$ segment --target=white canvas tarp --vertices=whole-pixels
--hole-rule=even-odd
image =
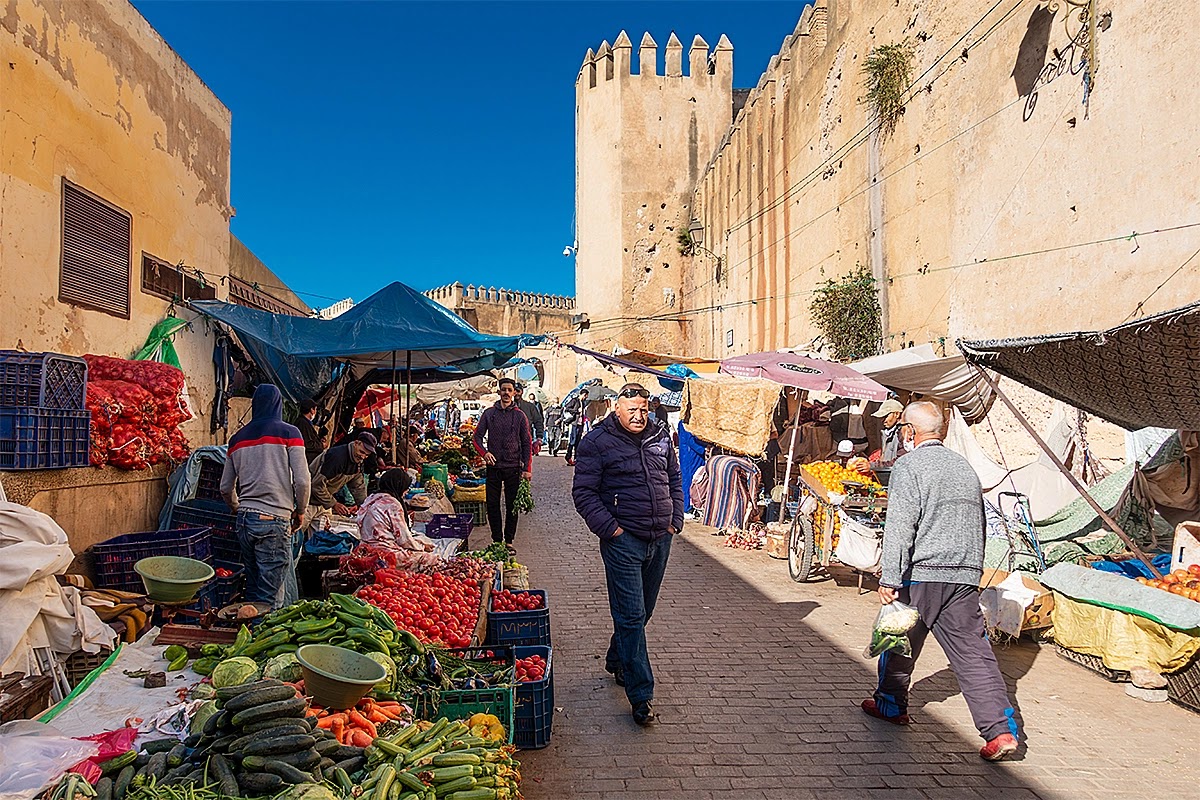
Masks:
[[[937,399],[955,406],[970,425],[978,422],[986,416],[994,399],[991,389],[979,375],[977,369],[967,364],[962,356],[937,357],[931,345],[927,344],[861,360],[850,365],[859,372],[892,389],[918,393],[927,398]]]

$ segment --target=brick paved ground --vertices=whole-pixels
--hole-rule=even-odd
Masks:
[[[858,596],[851,581],[797,585],[789,580],[784,561],[722,547],[708,529],[690,524],[675,541],[659,605],[649,632],[661,723],[645,731],[633,724],[623,693],[603,671],[601,659],[611,630],[598,547],[570,506],[570,471],[560,460],[536,459],[535,514],[523,519],[516,543],[536,585],[549,591],[552,607],[556,707],[553,742],[545,750],[523,753],[528,800],[571,798],[805,798],[809,797],[1046,798],[1195,797],[1200,783],[1200,718],[1170,704],[1151,705],[1125,697],[1123,690],[1031,643],[1009,646],[1000,651],[1001,663],[1024,719],[1029,749],[1017,760],[994,766],[977,759],[979,740],[945,658],[931,637],[919,665],[914,690],[914,726],[901,730],[864,717],[856,705],[873,687],[874,665],[860,656],[877,604],[874,595]]]

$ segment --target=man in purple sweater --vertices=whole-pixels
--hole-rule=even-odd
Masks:
[[[532,434],[529,420],[516,404],[516,382],[509,378],[499,380],[499,401],[484,411],[479,420],[473,439],[474,446],[487,463],[486,484],[486,502],[488,519],[494,542],[505,542],[513,552],[518,515],[513,506],[520,480],[531,478],[532,448]],[[501,512],[501,494],[503,490],[505,507],[503,518]]]

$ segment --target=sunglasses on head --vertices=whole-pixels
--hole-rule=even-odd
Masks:
[[[643,388],[638,387],[638,388],[631,387],[625,389],[619,393],[619,397],[624,398],[632,398],[637,397],[646,398],[650,398],[650,392]]]

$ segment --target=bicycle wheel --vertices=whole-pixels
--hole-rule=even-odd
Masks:
[[[797,514],[793,519],[789,532],[788,547],[788,567],[791,578],[796,582],[801,583],[807,580],[811,571],[814,558],[815,544],[811,518],[805,515]]]

